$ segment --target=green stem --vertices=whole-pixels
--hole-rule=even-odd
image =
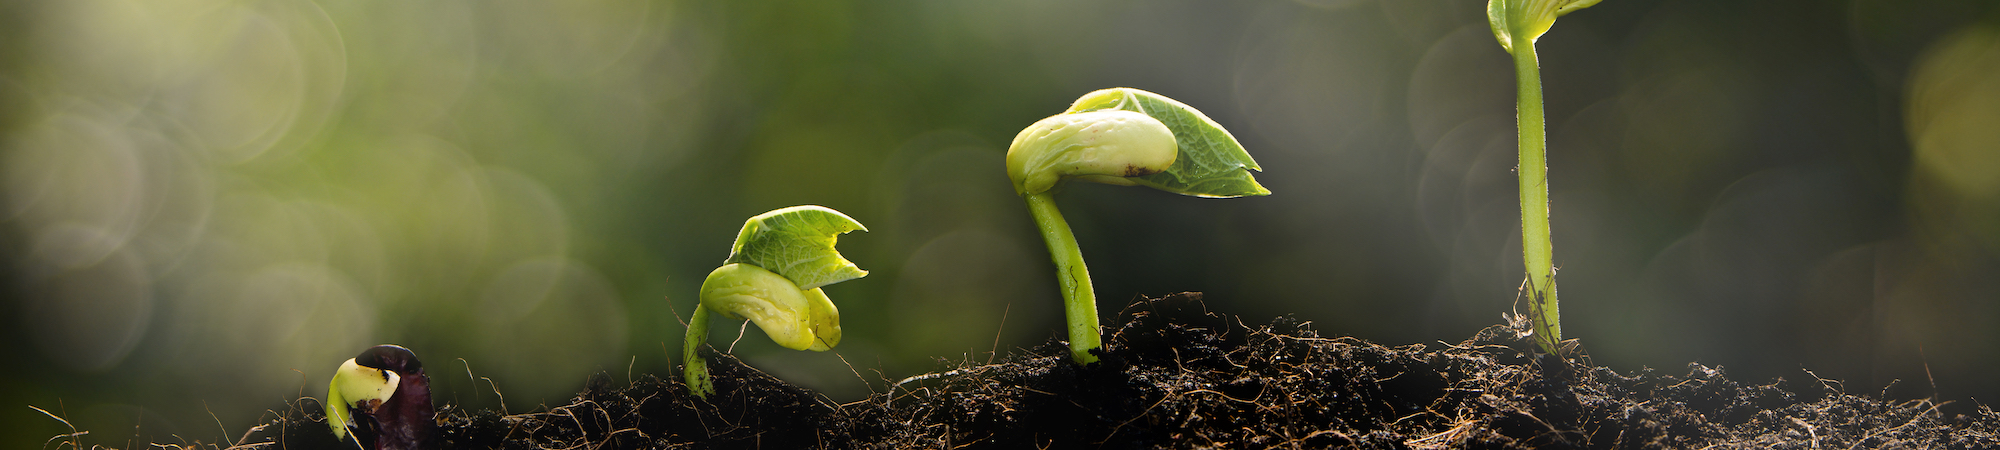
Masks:
[[[1545,151],[1546,137],[1542,92],[1534,43],[1523,34],[1515,34],[1511,46],[1517,77],[1518,141],[1519,157],[1518,166],[1524,259],[1532,302],[1536,340],[1545,352],[1555,353],[1562,338],[1553,267]]]
[[[1098,319],[1093,290],[1086,265],[1072,232],[1048,192],[1025,195],[1042,236],[1049,247],[1064,297],[1071,351],[1074,360],[1081,364],[1089,364],[1099,361],[1090,351],[1101,347]]]
[[[707,308],[698,304],[688,324],[686,336],[684,340],[684,379],[691,393],[700,398],[707,398],[714,390],[706,363],[699,353],[699,349],[707,344],[709,313]]]

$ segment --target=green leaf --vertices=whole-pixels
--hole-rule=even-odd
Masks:
[[[1130,88],[1113,88],[1092,92],[1078,99],[1064,114],[1113,109],[1143,113],[1165,124],[1174,134],[1179,152],[1172,166],[1164,172],[1127,179],[1139,184],[1179,194],[1203,197],[1231,197],[1268,195],[1271,191],[1258,184],[1249,170],[1262,170],[1235,138],[1218,124],[1194,108],[1156,93]]]
[[[748,219],[733,246],[731,255],[723,264],[740,263],[753,265],[784,276],[804,291],[864,276],[868,273],[841,256],[834,248],[838,235],[855,230],[868,231],[859,222],[837,211],[817,205],[802,205],[774,210]]]
[[[1551,28],[1557,17],[1594,5],[1602,0],[1489,0],[1487,11],[1490,26],[1497,39],[1506,51],[1513,52],[1513,36],[1521,36],[1531,44]]]

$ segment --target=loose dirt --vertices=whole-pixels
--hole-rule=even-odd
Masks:
[[[1129,448],[1306,449],[1329,448],[1392,449],[1694,449],[2000,448],[2000,415],[1982,405],[1971,415],[1943,416],[1932,399],[1889,401],[1848,392],[1840,383],[1801,371],[1800,376],[1751,385],[1729,379],[1721,368],[1690,364],[1684,373],[1664,374],[1648,369],[1626,375],[1592,365],[1586,353],[1563,358],[1535,355],[1512,328],[1496,325],[1459,344],[1384,346],[1350,337],[1323,337],[1306,322],[1285,317],[1255,325],[1207,309],[1196,292],[1134,302],[1108,328],[1101,362],[1085,368],[1070,363],[1061,341],[1018,351],[1002,363],[960,366],[903,380],[864,400],[842,405],[757,371],[726,355],[710,355],[718,394],[707,401],[691,398],[676,377],[643,376],[621,387],[607,374],[594,375],[570,404],[512,416],[443,406],[438,417],[445,448],[567,449],[710,448],[942,449]],[[241,443],[258,448],[353,448],[332,440],[315,399],[295,401]]]

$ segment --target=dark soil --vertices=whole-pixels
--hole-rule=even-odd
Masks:
[[[712,355],[717,393],[710,403],[690,398],[675,377],[644,376],[623,387],[599,373],[570,404],[523,415],[441,408],[442,440],[446,448],[885,448],[1364,448],[1368,449],[1443,448],[1746,448],[1807,449],[1886,448],[2000,448],[2000,415],[1981,405],[1974,415],[1943,416],[1931,400],[1888,401],[1847,393],[1839,383],[1801,372],[1801,379],[1750,385],[1728,379],[1721,369],[1692,364],[1682,376],[1646,371],[1628,375],[1589,365],[1588,356],[1534,357],[1510,328],[1495,326],[1458,345],[1386,347],[1349,337],[1321,337],[1305,322],[1282,317],[1264,325],[1247,325],[1236,317],[1209,312],[1196,293],[1140,301],[1124,310],[1107,337],[1101,363],[1082,368],[1066,361],[1067,348],[1055,341],[991,365],[969,365],[907,379],[863,401],[841,404],[761,373],[726,355]],[[247,445],[289,448],[347,448],[332,440],[315,401],[308,397],[246,438]]]

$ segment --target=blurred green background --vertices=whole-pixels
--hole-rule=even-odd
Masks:
[[[826,289],[842,310],[847,338],[835,353],[787,352],[752,329],[734,351],[764,370],[847,402],[896,379],[1042,342],[1062,330],[1051,264],[1000,164],[1013,133],[1091,90],[1129,85],[1193,104],[1231,130],[1263,165],[1271,197],[1209,201],[1135,188],[1072,184],[1058,197],[1091,263],[1106,320],[1136,296],[1204,290],[1210,308],[1258,321],[1292,313],[1325,331],[1391,344],[1456,342],[1501,319],[1520,284],[1511,69],[1476,0],[527,2],[523,1],[79,0],[0,3],[0,259],[6,264],[0,335],[10,352],[0,377],[0,441],[25,448],[69,429],[28,406],[59,413],[108,447],[233,439],[297,396],[320,396],[336,364],[374,343],[403,343],[425,359],[441,402],[498,408],[489,377],[515,413],[565,401],[592,372],[669,374],[699,281],[724,258],[742,219],[774,208],[809,203],[841,209],[873,230],[842,237],[840,250],[872,275]],[[1801,379],[1806,368],[1859,392],[1911,398],[1994,401],[2000,355],[2000,6],[1985,0],[1608,1],[1564,18],[1540,43],[1549,119],[1554,235],[1565,327],[1603,366],[1682,373],[1689,362],[1723,365],[1737,380]],[[737,330],[722,323],[714,342],[729,346]]]

